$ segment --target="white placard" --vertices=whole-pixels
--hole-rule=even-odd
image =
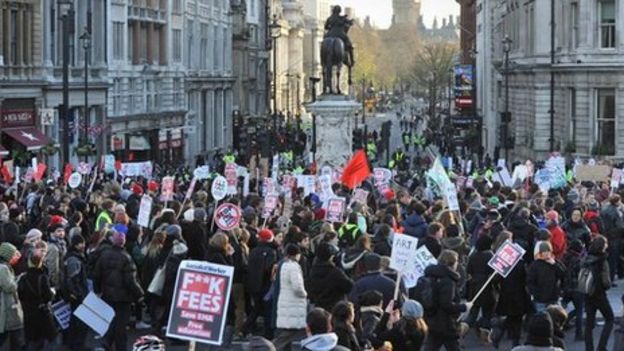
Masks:
[[[109,326],[115,315],[114,310],[94,293],[90,292],[79,307],[74,311],[74,315],[82,321],[99,335],[104,336],[108,330]]]
[[[415,286],[417,281],[414,260],[417,250],[418,241],[416,238],[402,234],[394,234],[390,263],[390,268],[394,269],[400,272],[404,283],[407,288],[411,288]]]
[[[68,185],[73,189],[79,187],[82,181],[82,176],[80,173],[76,172],[75,172],[71,174],[68,180]]]
[[[199,167],[194,170],[194,176],[199,180],[201,180],[208,179],[210,175],[210,170],[209,166],[205,165],[200,167]]]
[[[227,193],[228,186],[227,179],[222,176],[218,176],[213,180],[211,190],[212,195],[215,200],[220,200],[226,197]]]
[[[140,207],[137,219],[137,223],[144,228],[148,228],[149,224],[152,207],[153,201],[151,197],[147,195],[143,195],[140,203]]]

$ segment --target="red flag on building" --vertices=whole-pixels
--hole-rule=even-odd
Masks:
[[[67,184],[68,181],[73,171],[73,168],[71,164],[69,163],[65,165],[63,175],[63,184]]]
[[[367,178],[371,175],[371,170],[370,170],[366,154],[361,148],[354,154],[352,158],[349,162],[344,169],[341,179],[342,183],[349,188],[352,189],[359,185]]]
[[[11,173],[6,164],[3,164],[1,168],[0,169],[0,173],[7,184],[11,184],[13,180]]]

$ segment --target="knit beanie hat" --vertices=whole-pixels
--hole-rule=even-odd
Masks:
[[[401,310],[402,316],[409,319],[418,319],[423,317],[424,313],[424,311],[422,305],[418,302],[414,300],[406,300],[403,304]]]
[[[27,243],[31,243],[37,240],[42,238],[43,235],[41,231],[35,228],[34,228],[30,230],[29,231],[26,235],[24,242]]]
[[[272,242],[274,239],[274,234],[270,229],[266,228],[264,229],[262,229],[258,234],[258,239],[264,242]]]
[[[553,324],[550,316],[546,313],[541,312],[534,315],[529,324],[528,333],[526,344],[533,346],[541,346],[543,347],[552,346],[553,332]]]
[[[199,222],[202,222],[206,220],[207,214],[204,208],[196,208],[193,213],[194,219],[195,220]]]
[[[70,236],[70,245],[71,247],[75,247],[79,245],[80,244],[85,243],[85,239],[83,238],[81,234],[75,234]]]
[[[552,221],[560,222],[559,221],[559,215],[557,211],[552,210],[548,212],[547,212],[545,216],[545,219]]]
[[[180,226],[178,225],[169,225],[165,230],[166,235],[168,236],[172,236],[176,237],[181,238],[182,230]]]
[[[115,224],[112,228],[115,232],[119,232],[124,234],[125,236],[128,232],[128,228],[126,225],[122,224]]]
[[[136,184],[135,183],[132,187],[132,192],[136,195],[140,196],[143,195],[143,189],[140,185]]]
[[[126,234],[122,232],[114,231],[112,235],[111,236],[111,241],[113,245],[123,247],[125,244],[126,238]]]
[[[13,245],[9,243],[5,242],[5,243],[0,244],[0,259],[5,262],[9,262],[13,257],[17,251],[17,248]]]

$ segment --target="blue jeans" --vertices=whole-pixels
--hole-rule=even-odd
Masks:
[[[572,302],[575,308],[569,313],[568,318],[575,317],[575,330],[578,335],[583,329],[583,318],[585,302],[585,295],[579,292],[574,292],[572,296]]]

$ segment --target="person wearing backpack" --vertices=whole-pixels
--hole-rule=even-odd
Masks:
[[[458,255],[453,251],[447,250],[443,250],[438,258],[438,264],[430,266],[425,269],[425,277],[432,279],[433,289],[433,308],[426,308],[426,302],[420,301],[425,309],[425,320],[429,328],[429,334],[426,343],[425,351],[437,351],[444,345],[447,351],[451,351],[460,350],[459,342],[460,334],[460,324],[458,320],[460,314],[469,310],[472,306],[472,302],[461,303],[457,288],[460,277],[457,272],[458,260]]]
[[[591,243],[588,251],[588,255],[581,263],[581,270],[579,274],[579,290],[585,294],[586,319],[585,332],[585,342],[586,350],[594,350],[593,330],[595,326],[596,316],[598,310],[604,318],[605,323],[602,330],[598,344],[597,350],[606,351],[609,338],[614,325],[614,313],[607,297],[607,291],[611,286],[609,266],[607,258],[608,241],[603,235],[597,235]]]
[[[575,340],[580,341],[584,340],[583,333],[584,295],[578,291],[578,278],[581,266],[581,261],[584,255],[584,246],[582,241],[577,239],[571,241],[569,246],[563,258],[562,262],[566,268],[564,281],[562,305],[567,306],[568,302],[572,302],[574,306],[574,310],[569,313],[568,323],[571,327],[572,318],[575,320]]]

